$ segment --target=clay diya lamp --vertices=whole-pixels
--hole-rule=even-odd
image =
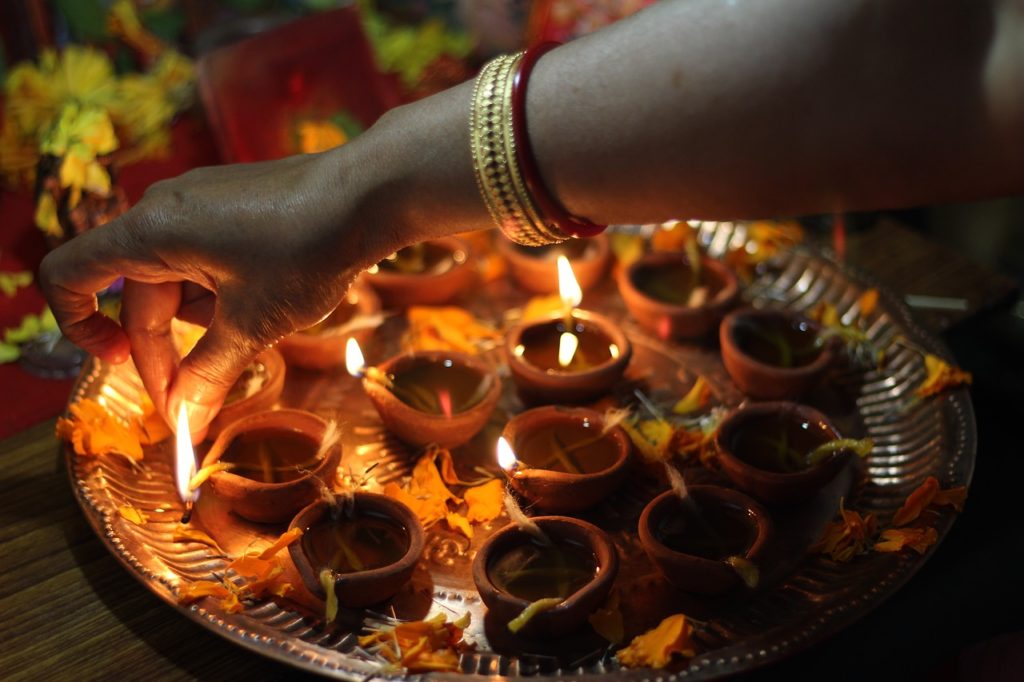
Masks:
[[[700,257],[700,268],[695,272],[687,255],[681,252],[655,252],[644,256],[620,271],[617,279],[620,293],[632,317],[643,327],[661,339],[693,339],[704,337],[717,328],[723,317],[739,301],[739,283],[734,273],[718,261],[704,256]]]
[[[508,263],[512,277],[521,288],[535,294],[549,294],[558,293],[557,266],[557,256],[565,256],[569,261],[582,291],[587,291],[601,281],[610,261],[611,252],[607,235],[599,235],[592,238],[571,239],[558,244],[536,247],[521,246],[503,237],[496,241],[497,249]]]
[[[374,333],[376,325],[375,318],[381,309],[380,299],[369,285],[362,278],[358,278],[353,283],[336,309],[326,318],[316,325],[286,337],[277,345],[277,349],[289,365],[310,369],[321,370],[344,366],[346,340],[353,337],[364,345]]]
[[[333,505],[325,501],[317,501],[302,509],[291,522],[290,529],[299,528],[304,532],[300,541],[289,546],[290,555],[306,587],[319,598],[326,599],[326,585],[333,586],[339,605],[350,608],[361,608],[387,600],[395,594],[410,580],[424,549],[424,532],[416,516],[406,505],[383,495],[356,491],[348,503],[341,498]],[[325,569],[330,572],[327,580],[323,579]]]
[[[341,447],[336,442],[324,450],[322,446],[328,429],[328,423],[316,415],[305,411],[288,409],[255,413],[237,420],[222,430],[201,463],[204,468],[220,463],[230,465],[229,469],[212,473],[207,484],[217,496],[225,500],[234,512],[245,519],[262,523],[288,522],[298,510],[318,498],[323,483],[332,481],[341,456]]]
[[[266,349],[246,369],[230,390],[225,401],[217,415],[210,423],[207,437],[211,439],[215,438],[232,423],[246,416],[271,409],[279,399],[284,387],[286,368],[283,356],[276,349]]]
[[[766,511],[752,499],[737,491],[716,486],[698,485],[689,487],[687,500],[683,500],[673,491],[668,491],[655,498],[646,506],[640,518],[638,530],[641,543],[649,558],[672,585],[683,591],[708,595],[722,594],[743,584],[740,572],[744,561],[756,566],[771,538],[772,524]]]
[[[561,604],[537,613],[519,633],[528,636],[564,634],[575,630],[587,622],[588,616],[603,604],[612,586],[618,570],[618,555],[608,536],[596,526],[574,518],[558,516],[542,516],[531,519],[544,532],[545,542],[516,525],[508,526],[489,538],[479,550],[473,562],[473,579],[482,600],[489,609],[489,616],[501,622],[512,622],[531,604],[542,599],[562,598]]]
[[[476,275],[470,263],[469,248],[463,241],[452,237],[427,241],[401,249],[368,270],[368,281],[379,296],[385,308],[401,308],[413,305],[439,305],[449,302],[471,286],[475,280]]]
[[[796,398],[806,393],[819,383],[834,359],[832,344],[821,342],[822,329],[819,324],[798,313],[782,310],[743,309],[727,315],[720,326],[720,344],[724,366],[740,390],[750,397],[768,400]]]
[[[716,443],[723,472],[740,488],[763,502],[772,503],[788,503],[801,501],[813,495],[836,476],[855,452],[847,448],[829,450],[819,459],[810,455],[820,446],[840,438],[836,429],[822,413],[810,407],[790,402],[766,402],[749,404],[734,411],[723,420],[716,434]]]
[[[575,404],[593,401],[605,395],[619,382],[632,357],[632,345],[620,328],[607,318],[589,311],[574,310],[569,320],[556,313],[547,318],[519,324],[506,334],[505,355],[513,380],[523,401],[532,404],[556,403]]]
[[[377,367],[366,367],[357,343],[350,343],[347,363],[350,374],[363,378],[363,387],[386,428],[407,443],[419,446],[435,443],[448,449],[466,443],[484,427],[501,394],[501,385],[497,374],[478,358],[453,351],[420,351],[394,356]]]
[[[529,410],[518,415],[508,422],[499,443],[498,459],[512,489],[536,508],[551,514],[568,514],[587,509],[605,498],[620,486],[626,476],[631,459],[631,442],[618,426],[605,431],[605,420],[601,413],[589,409],[548,406]]]

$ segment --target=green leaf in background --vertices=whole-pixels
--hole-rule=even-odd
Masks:
[[[356,137],[364,131],[364,129],[360,122],[347,112],[341,111],[330,118],[331,122],[333,123],[345,133],[346,137],[350,140]]]
[[[149,10],[140,12],[140,19],[144,26],[156,36],[167,43],[174,45],[179,43],[185,27],[185,16],[182,10],[172,6],[167,9],[159,10]]]
[[[56,8],[63,16],[73,37],[79,42],[92,42],[101,41],[109,37],[106,22],[106,10],[100,0],[54,0]]]

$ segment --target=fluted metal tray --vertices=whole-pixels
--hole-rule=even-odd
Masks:
[[[635,530],[639,511],[658,490],[654,481],[639,475],[587,517],[611,532],[623,560],[618,581],[628,633],[636,634],[670,613],[683,611],[696,620],[700,654],[681,670],[657,674],[661,681],[714,679],[768,664],[841,630],[889,597],[927,561],[931,553],[867,554],[846,565],[805,553],[845,495],[848,506],[874,513],[884,522],[927,475],[936,475],[947,486],[969,485],[976,451],[975,425],[968,392],[959,389],[922,402],[911,397],[926,374],[919,354],[896,342],[901,337],[938,355],[948,355],[941,343],[916,325],[898,298],[883,289],[879,305],[869,317],[868,336],[887,353],[884,371],[840,372],[808,400],[835,420],[844,435],[874,438],[875,450],[859,471],[852,466],[811,502],[796,508],[772,510],[780,538],[764,568],[763,589],[748,598],[709,600],[690,599],[669,589],[641,552]],[[172,542],[171,533],[183,512],[173,486],[171,442],[147,448],[143,470],[134,470],[118,458],[80,458],[66,448],[67,469],[84,513],[110,551],[148,588],[194,621],[255,653],[336,678],[392,677],[355,649],[357,630],[321,626],[312,597],[300,589],[292,602],[263,602],[237,614],[226,614],[210,599],[188,606],[177,605],[174,594],[181,581],[208,578],[227,564],[223,555],[201,544]],[[395,598],[387,614],[365,613],[366,619],[421,618],[442,611],[454,616],[468,610],[474,617],[465,637],[477,650],[461,655],[461,674],[506,678],[535,674],[558,679],[649,680],[652,671],[619,669],[607,646],[588,633],[551,642],[511,642],[488,620],[468,572],[476,547],[508,521],[504,516],[478,529],[473,542],[439,527],[429,531],[426,551],[412,583]],[[374,462],[372,486],[407,475],[417,454],[384,431],[358,383],[340,372],[320,374],[290,369],[281,403],[314,411],[343,424],[344,467],[358,473]],[[621,321],[636,350],[622,394],[638,387],[653,398],[679,397],[700,373],[710,381],[717,403],[733,407],[743,399],[726,375],[714,346],[664,344],[647,336],[630,321],[611,282],[586,295],[583,305]],[[798,250],[785,254],[760,272],[745,294],[753,305],[804,310],[828,300],[847,321],[857,316],[857,296],[874,282],[810,252]],[[125,418],[136,416],[143,388],[132,365],[113,366],[91,359],[69,400],[92,397]],[[195,515],[230,555],[244,549],[256,537],[273,537],[284,528],[250,525],[227,513],[211,495],[202,496]],[[475,466],[495,472],[493,442],[507,416],[523,409],[507,380],[503,397],[486,431],[454,453],[459,470],[472,479]],[[478,293],[467,305],[481,316],[498,321],[505,310],[527,299],[507,282],[497,282]],[[397,350],[403,322],[396,316],[382,326],[366,354],[375,363]],[[743,234],[718,227],[700,232],[710,252],[720,251]],[[116,509],[126,502],[146,512],[149,522],[140,527],[121,518]],[[955,517],[944,512],[936,524],[941,541]],[[715,480],[712,474],[691,468],[688,480]],[[431,679],[457,679],[459,673],[434,674]],[[486,356],[500,367],[497,348]]]

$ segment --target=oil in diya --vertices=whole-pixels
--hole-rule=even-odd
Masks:
[[[423,552],[424,538],[422,527],[415,515],[407,506],[383,495],[359,491],[339,494],[333,501],[319,500],[302,509],[293,519],[289,528],[303,530],[301,540],[289,547],[290,555],[307,589],[326,600],[329,621],[332,602],[350,608],[359,608],[384,601],[396,593],[409,581]]]
[[[794,368],[806,366],[814,362],[822,352],[817,326],[806,319],[798,317],[773,317],[749,317],[739,320],[734,329],[736,343],[740,350],[756,360],[765,364],[782,368]]]
[[[403,248],[387,257],[378,263],[378,268],[383,271],[405,274],[440,274],[449,270],[459,262],[465,260],[465,252],[454,252],[436,243],[427,241]]]
[[[497,588],[513,596],[530,602],[555,597],[565,599],[591,581],[597,573],[597,562],[590,548],[567,541],[554,541],[544,544],[536,539],[527,539],[521,544],[492,559],[487,569],[491,580]]]
[[[359,516],[348,516],[340,513],[336,519],[328,516],[306,529],[301,539],[303,550],[318,573],[325,568],[341,574],[374,569],[392,564],[399,560],[408,551],[409,539],[406,530],[392,518],[379,514],[367,513]]]
[[[642,547],[652,562],[671,584],[684,591],[710,595],[723,593],[744,584],[752,588],[760,583],[758,564],[772,536],[772,523],[765,509],[744,494],[732,489],[706,485],[691,486],[682,498],[676,488],[656,496],[645,508],[638,523],[638,534]]]
[[[235,437],[221,456],[220,461],[230,464],[232,473],[262,483],[282,483],[296,480],[319,465],[318,453],[320,448],[320,442],[307,432],[281,429],[261,429],[244,432]]]
[[[465,243],[457,238],[447,237],[424,242],[402,249],[369,268],[367,280],[377,293],[385,307],[403,307],[413,305],[439,305],[450,301],[469,287],[475,280],[476,274],[474,268],[470,267],[470,252]]]
[[[483,427],[494,408],[500,395],[500,382],[496,374],[479,359],[462,353],[443,351],[423,351],[395,356],[378,367],[367,367],[357,343],[351,338],[348,344],[346,364],[351,375],[363,378],[363,387],[386,427],[401,439],[413,445],[437,444],[448,448],[463,444],[470,439]]]
[[[824,341],[821,335],[821,325],[792,311],[747,309],[733,312],[726,316],[721,325],[719,335],[723,364],[738,387],[747,395],[763,400],[796,398],[818,385],[834,358],[832,343]]]
[[[763,501],[777,503],[797,502],[812,496],[832,480],[854,455],[867,456],[874,445],[869,439],[860,441],[842,438],[835,428],[823,414],[811,407],[790,402],[753,402],[736,409],[723,420],[715,437],[722,471],[741,489]]]
[[[525,411],[510,420],[497,444],[497,457],[513,491],[528,501],[531,507],[553,514],[570,514],[584,510],[602,501],[617,489],[625,479],[631,458],[631,446],[628,438],[619,427],[607,428],[602,414],[589,409],[558,406],[545,406]]]
[[[582,292],[574,277],[568,260],[560,255],[558,262],[559,289],[564,311],[548,318],[524,323],[512,328],[506,338],[506,356],[512,376],[524,401],[531,403],[581,403],[598,398],[608,392],[621,377],[631,357],[632,347],[621,330],[608,319],[594,313],[576,309],[582,299]]]
[[[698,505],[677,499],[670,513],[663,514],[653,531],[660,542],[673,551],[716,561],[723,561],[730,557],[744,555],[756,538],[756,526],[751,523],[751,515],[747,509],[729,504]]]
[[[733,454],[755,467],[768,472],[789,473],[801,471],[813,465],[809,457],[817,448],[835,438],[835,431],[826,423],[810,419],[805,416],[780,412],[772,412],[751,417],[734,433],[727,447]]]

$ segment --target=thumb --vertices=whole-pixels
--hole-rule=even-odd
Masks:
[[[208,330],[200,339],[193,350],[181,361],[175,377],[168,390],[168,410],[171,415],[177,415],[180,406],[184,404],[192,433],[203,432],[219,411],[230,389],[245,369],[265,347],[259,340],[243,333],[224,322],[222,318],[215,318]]]

